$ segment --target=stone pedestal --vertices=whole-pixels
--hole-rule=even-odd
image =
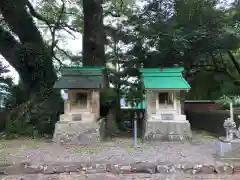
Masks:
[[[219,141],[216,141],[216,148],[217,156],[218,154],[221,158],[222,157],[226,155],[229,156],[227,155],[232,156],[230,155],[234,156],[233,152],[239,151],[240,147],[240,139],[235,139],[229,142],[226,142],[224,138],[220,136]]]
[[[146,124],[146,129],[144,138],[147,140],[186,140],[191,139],[192,135],[191,132],[191,128],[190,124],[187,120],[183,121],[165,120],[161,121],[147,121]]]
[[[82,123],[84,122],[78,121],[58,121],[55,126],[55,130],[53,138],[53,142],[60,143],[65,143],[84,144],[89,144],[98,142],[101,140],[100,131],[100,124],[96,122]]]
[[[60,115],[60,121],[56,123],[55,128],[54,136],[53,137],[53,141],[57,143],[70,143],[87,144],[92,143],[99,142],[101,138],[99,132],[102,126],[96,121],[99,116],[100,107],[99,98],[99,90],[79,89],[72,89],[65,92],[68,94],[68,99],[65,99],[65,107],[64,114]]]
[[[228,142],[218,141],[216,143],[216,151],[217,155],[221,157],[222,156],[223,156],[227,153],[232,152],[232,144]]]

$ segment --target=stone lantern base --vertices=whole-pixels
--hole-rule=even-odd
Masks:
[[[83,144],[87,144],[96,143],[101,141],[103,135],[102,133],[104,130],[104,126],[103,121],[95,122],[87,122],[89,123],[78,121],[60,121],[56,123],[53,138],[53,142],[58,143],[64,143]]]
[[[144,139],[149,140],[188,140],[192,138],[191,128],[190,124],[187,120],[183,121],[177,121],[171,120],[173,121],[147,121],[146,126],[146,130],[145,134]]]

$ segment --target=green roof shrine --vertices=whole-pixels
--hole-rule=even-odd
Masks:
[[[182,103],[184,99],[184,93],[190,89],[190,86],[184,78],[182,74],[184,69],[180,67],[175,67],[171,68],[140,68],[141,75],[141,79],[143,83],[145,91],[146,100],[145,111],[146,117],[145,119],[146,127],[144,135],[144,139],[151,140],[153,139],[158,140],[183,140],[191,138],[191,127],[189,122],[184,114]]]
[[[183,68],[179,67],[175,67],[173,68],[144,68],[140,69],[142,76],[141,76],[144,86],[145,89],[175,89],[188,90],[190,89],[190,85],[187,82],[183,77],[182,74],[184,70]]]
[[[98,89],[102,87],[103,82],[102,73],[105,68],[103,67],[64,67],[62,71],[62,77],[55,83],[53,88],[60,89]]]
[[[95,143],[100,141],[100,125],[97,121],[100,117],[100,92],[103,85],[103,75],[104,67],[82,67],[67,67],[63,68],[62,73],[62,77],[54,83],[54,88],[61,89],[64,96],[64,113],[60,115],[59,120],[55,125],[55,129],[53,137],[53,142],[60,143],[64,142],[84,144]]]

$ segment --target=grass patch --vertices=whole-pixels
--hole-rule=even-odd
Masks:
[[[134,151],[134,150],[135,149],[130,146],[126,146],[125,148],[126,152],[131,153]]]
[[[3,132],[1,132],[0,135],[0,140],[48,140],[52,138],[52,135],[48,135],[46,134],[42,135],[34,134],[29,136],[25,136],[17,134],[10,134]]]
[[[73,147],[72,149],[73,153],[85,153],[83,152],[88,153],[92,153],[90,154],[101,152],[105,149],[104,148],[100,146],[96,146],[98,147]]]
[[[25,142],[21,145],[21,148],[25,149],[29,149],[29,148],[33,149],[37,149],[40,148],[41,144],[42,143],[36,140],[29,140]]]
[[[209,133],[205,131],[192,131],[192,134],[193,138],[201,139],[205,139],[210,140],[216,139],[216,137],[215,137]]]
[[[21,150],[18,148],[1,148],[0,151],[0,162],[7,162],[10,156],[15,153],[19,152]]]

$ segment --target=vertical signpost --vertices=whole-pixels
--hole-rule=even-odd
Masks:
[[[134,137],[133,148],[136,148],[137,146],[137,114],[135,111],[134,116]]]
[[[230,117],[231,121],[234,121],[233,108],[233,103],[231,101],[230,106]]]

